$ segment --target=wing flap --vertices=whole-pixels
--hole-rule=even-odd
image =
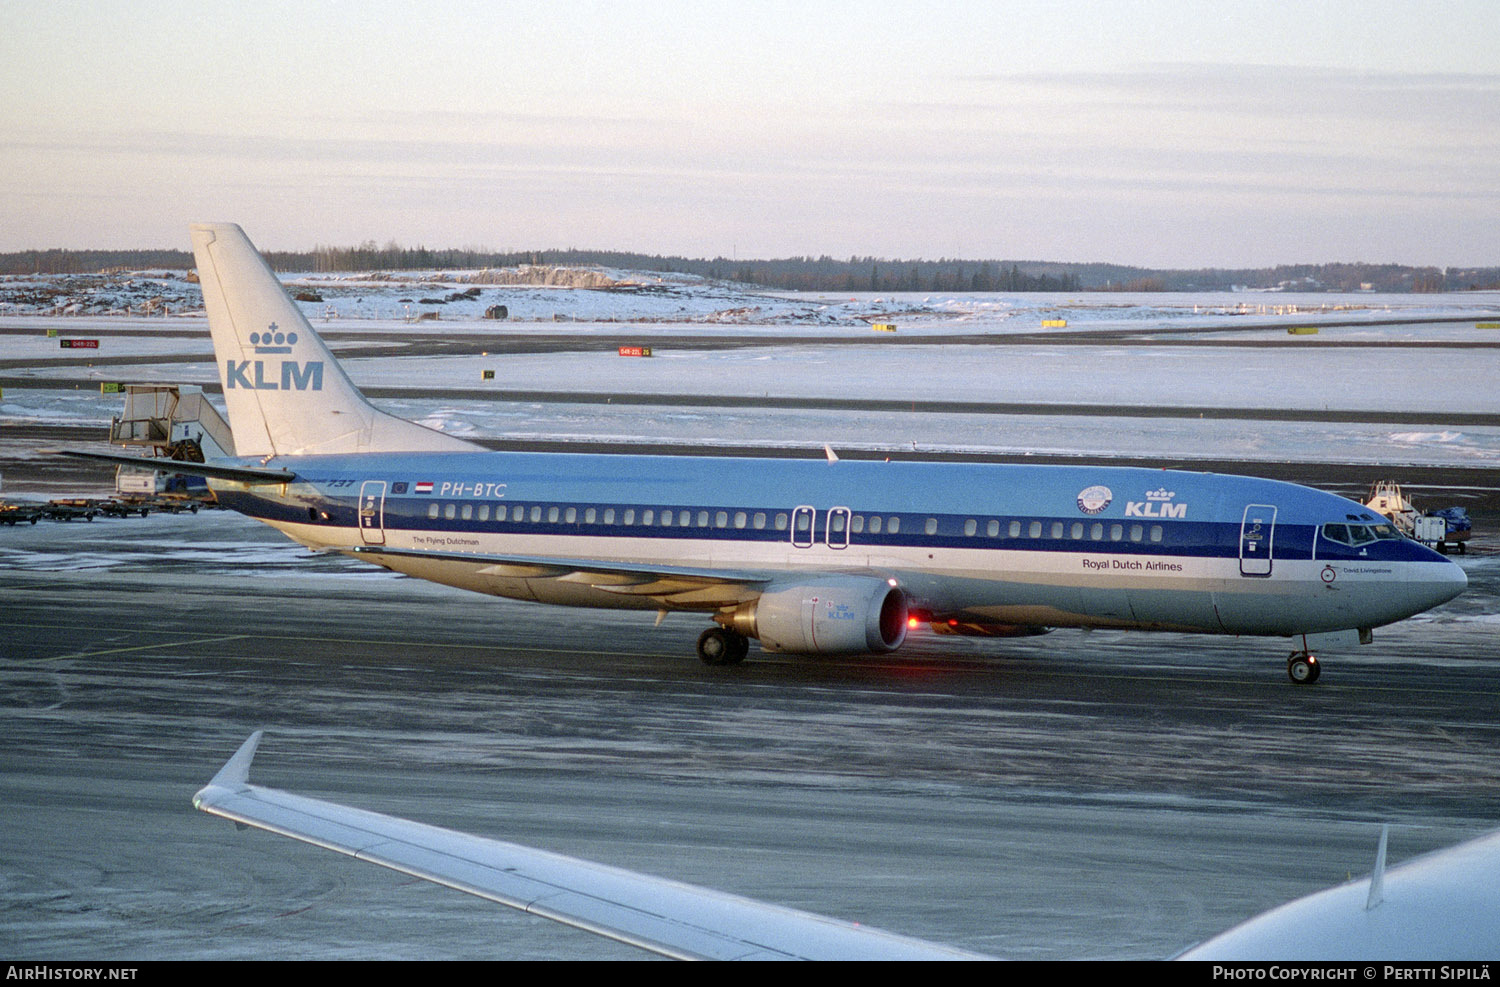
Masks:
[[[357,545],[350,550],[361,557],[389,557],[474,564],[481,574],[507,578],[550,578],[624,596],[637,596],[697,609],[737,604],[754,597],[776,574],[743,570],[712,569],[602,560],[502,555]]]
[[[249,784],[247,768],[262,733],[256,732],[193,801],[200,810],[376,864],[659,953],[680,958],[737,959],[974,959],[982,957],[928,942],[516,844],[497,841]]]

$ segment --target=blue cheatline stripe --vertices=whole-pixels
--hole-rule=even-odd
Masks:
[[[564,504],[494,500],[462,501],[425,496],[385,497],[383,505],[383,529],[427,532],[717,541],[728,543],[782,544],[791,541],[790,523],[795,508],[605,503]],[[925,513],[852,511],[866,520],[866,531],[849,534],[849,551],[883,547],[1032,551],[1143,556],[1239,557],[1239,523],[1140,519],[1083,519],[1075,517],[994,517]],[[247,494],[224,492],[219,497],[227,506],[258,519],[351,528],[358,525],[358,496],[330,497],[290,506]],[[1310,560],[1315,525],[1277,524],[1273,557],[1283,560]],[[743,512],[751,519],[758,513],[766,515],[765,529],[732,527],[733,515]],[[900,519],[899,533],[870,533],[867,522],[878,515],[887,529],[892,516]],[[811,535],[815,544],[824,544],[828,510],[818,510]],[[607,509],[615,512],[616,524],[585,523],[583,513],[592,508],[600,518]],[[476,518],[481,506],[506,510],[506,520]],[[725,512],[732,522],[721,529],[713,523],[718,513]],[[673,526],[658,523],[663,510],[673,512]],[[1009,537],[1010,523],[1020,522],[1022,536]],[[1142,541],[1132,541],[1129,534],[1135,524],[1141,527]],[[999,536],[985,534],[991,520],[999,522]],[[1026,536],[1034,522],[1041,525],[1042,537]],[[620,523],[627,510],[635,512],[636,524]],[[1161,542],[1149,541],[1153,527],[1161,527]],[[1112,527],[1120,526],[1122,540],[1109,540]],[[690,515],[691,525],[675,524],[683,511]],[[527,521],[509,520],[518,505]],[[775,528],[777,514],[787,517],[787,528]],[[533,507],[541,509],[542,521],[529,521]],[[964,535],[964,525],[976,521],[976,534]],[[571,508],[579,519],[571,523],[561,520]],[[653,511],[654,524],[640,522],[646,510]],[[935,534],[925,533],[930,518],[938,522]],[[698,526],[698,514],[706,513],[711,524]],[[432,504],[440,505],[438,518],[427,516]],[[1319,558],[1334,558],[1325,542]],[[1090,537],[1097,524],[1103,536],[1098,541]],[[1055,525],[1061,525],[1062,538],[1051,536]],[[1071,537],[1076,525],[1081,527],[1083,538]],[[464,520],[461,515],[466,505],[474,516]],[[798,542],[806,543],[808,533],[799,532]],[[546,520],[555,508],[559,520]],[[444,516],[451,504],[455,518]]]

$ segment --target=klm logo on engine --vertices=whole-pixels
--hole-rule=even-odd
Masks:
[[[324,365],[322,361],[268,360],[225,361],[225,383],[227,389],[322,391]],[[296,332],[282,333],[273,321],[264,333],[250,333],[249,341],[256,355],[291,354],[298,339]]]

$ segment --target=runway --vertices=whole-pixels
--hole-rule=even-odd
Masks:
[[[1392,823],[1391,863],[1500,827],[1500,617],[1500,490],[1483,446],[1495,409],[1324,408],[1313,397],[1233,407],[1078,402],[1065,393],[1029,401],[893,390],[737,396],[735,391],[496,389],[449,381],[421,407],[425,377],[400,386],[371,379],[368,392],[413,417],[501,425],[485,444],[515,449],[815,456],[831,440],[843,455],[1179,466],[1291,479],[1355,497],[1390,472],[1387,441],[1362,462],[1345,455],[1372,432],[1461,427],[1479,433],[1474,452],[1398,459],[1400,478],[1430,505],[1464,504],[1475,518],[1467,594],[1349,654],[1325,653],[1319,685],[1294,688],[1285,677],[1285,640],[1066,631],[1004,642],[916,635],[898,654],[876,658],[792,658],[753,651],[741,667],[708,669],[692,653],[703,619],[545,608],[463,593],[303,550],[269,529],[225,512],[0,528],[0,913],[0,955],[19,960],[640,958],[638,951],[193,811],[189,800],[253,729],[268,729],[252,778],[268,785],[653,873],[1015,959],[1163,958],[1262,910],[1369,870],[1380,823]],[[0,377],[9,406],[0,453],[5,495],[23,498],[108,490],[110,470],[42,454],[43,447],[98,442],[118,405],[84,368],[75,374]],[[345,340],[339,355],[606,352],[632,332],[473,334],[406,345],[385,332]],[[1150,422],[1197,418],[1280,422],[1252,462]],[[902,336],[902,345],[1115,345],[1125,334],[1078,328],[1062,334]],[[651,337],[655,345],[796,347],[832,341],[771,331],[724,338],[699,327]],[[901,441],[873,445],[841,427],[883,414]],[[1462,334],[1465,366],[1481,380],[1495,344]],[[190,352],[121,357],[123,371],[207,359]],[[1130,345],[1182,346],[1181,326],[1129,332]],[[1212,346],[1264,329],[1197,327]],[[1309,341],[1241,339],[1236,345],[1294,353]],[[1144,433],[1138,451],[1101,457],[1089,450]],[[790,435],[800,426],[817,440],[753,446],[739,439]],[[971,428],[967,451],[927,448]],[[1329,425],[1297,449],[1290,426]],[[50,353],[0,366],[26,372],[54,360]]]
[[[633,958],[634,950],[194,812],[188,800],[253,728],[269,729],[253,777],[262,783],[677,878],[1012,958],[1164,957],[1269,906],[1369,870],[1379,823],[1392,822],[1392,862],[1492,829],[1499,807],[1500,656],[1494,643],[1500,544],[1486,535],[1463,560],[1471,590],[1442,609],[1377,633],[1373,646],[1329,656],[1316,688],[1289,685],[1280,640],[1062,632],[1019,642],[924,638],[878,660],[752,656],[740,668],[708,669],[691,655],[700,620],[544,608],[461,593],[304,551],[254,522],[218,513],[2,530],[0,596],[5,599],[0,776],[0,952],[17,959],[286,958]]]

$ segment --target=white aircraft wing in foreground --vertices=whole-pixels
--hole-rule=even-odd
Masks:
[[[497,841],[249,784],[247,772],[263,732],[256,731],[194,799],[194,807],[246,826],[261,828],[672,957],[704,959],[990,959],[981,954],[510,843]],[[1386,870],[1384,830],[1373,874],[1275,908],[1179,955],[1177,959],[1233,961],[1354,960],[1492,960],[1500,953],[1500,831]]]
[[[491,840],[248,784],[248,770],[262,733],[256,731],[194,800],[195,807],[245,825],[258,827],[672,957],[704,959],[984,959],[978,955],[837,920],[505,842]]]
[[[1411,860],[1387,872],[1384,867],[1387,830],[1382,830],[1373,874],[1293,901],[1264,913],[1181,954],[1179,959],[1229,961],[1315,960],[1324,961],[1384,959],[1410,961],[1493,960],[1500,956],[1500,831]]]

